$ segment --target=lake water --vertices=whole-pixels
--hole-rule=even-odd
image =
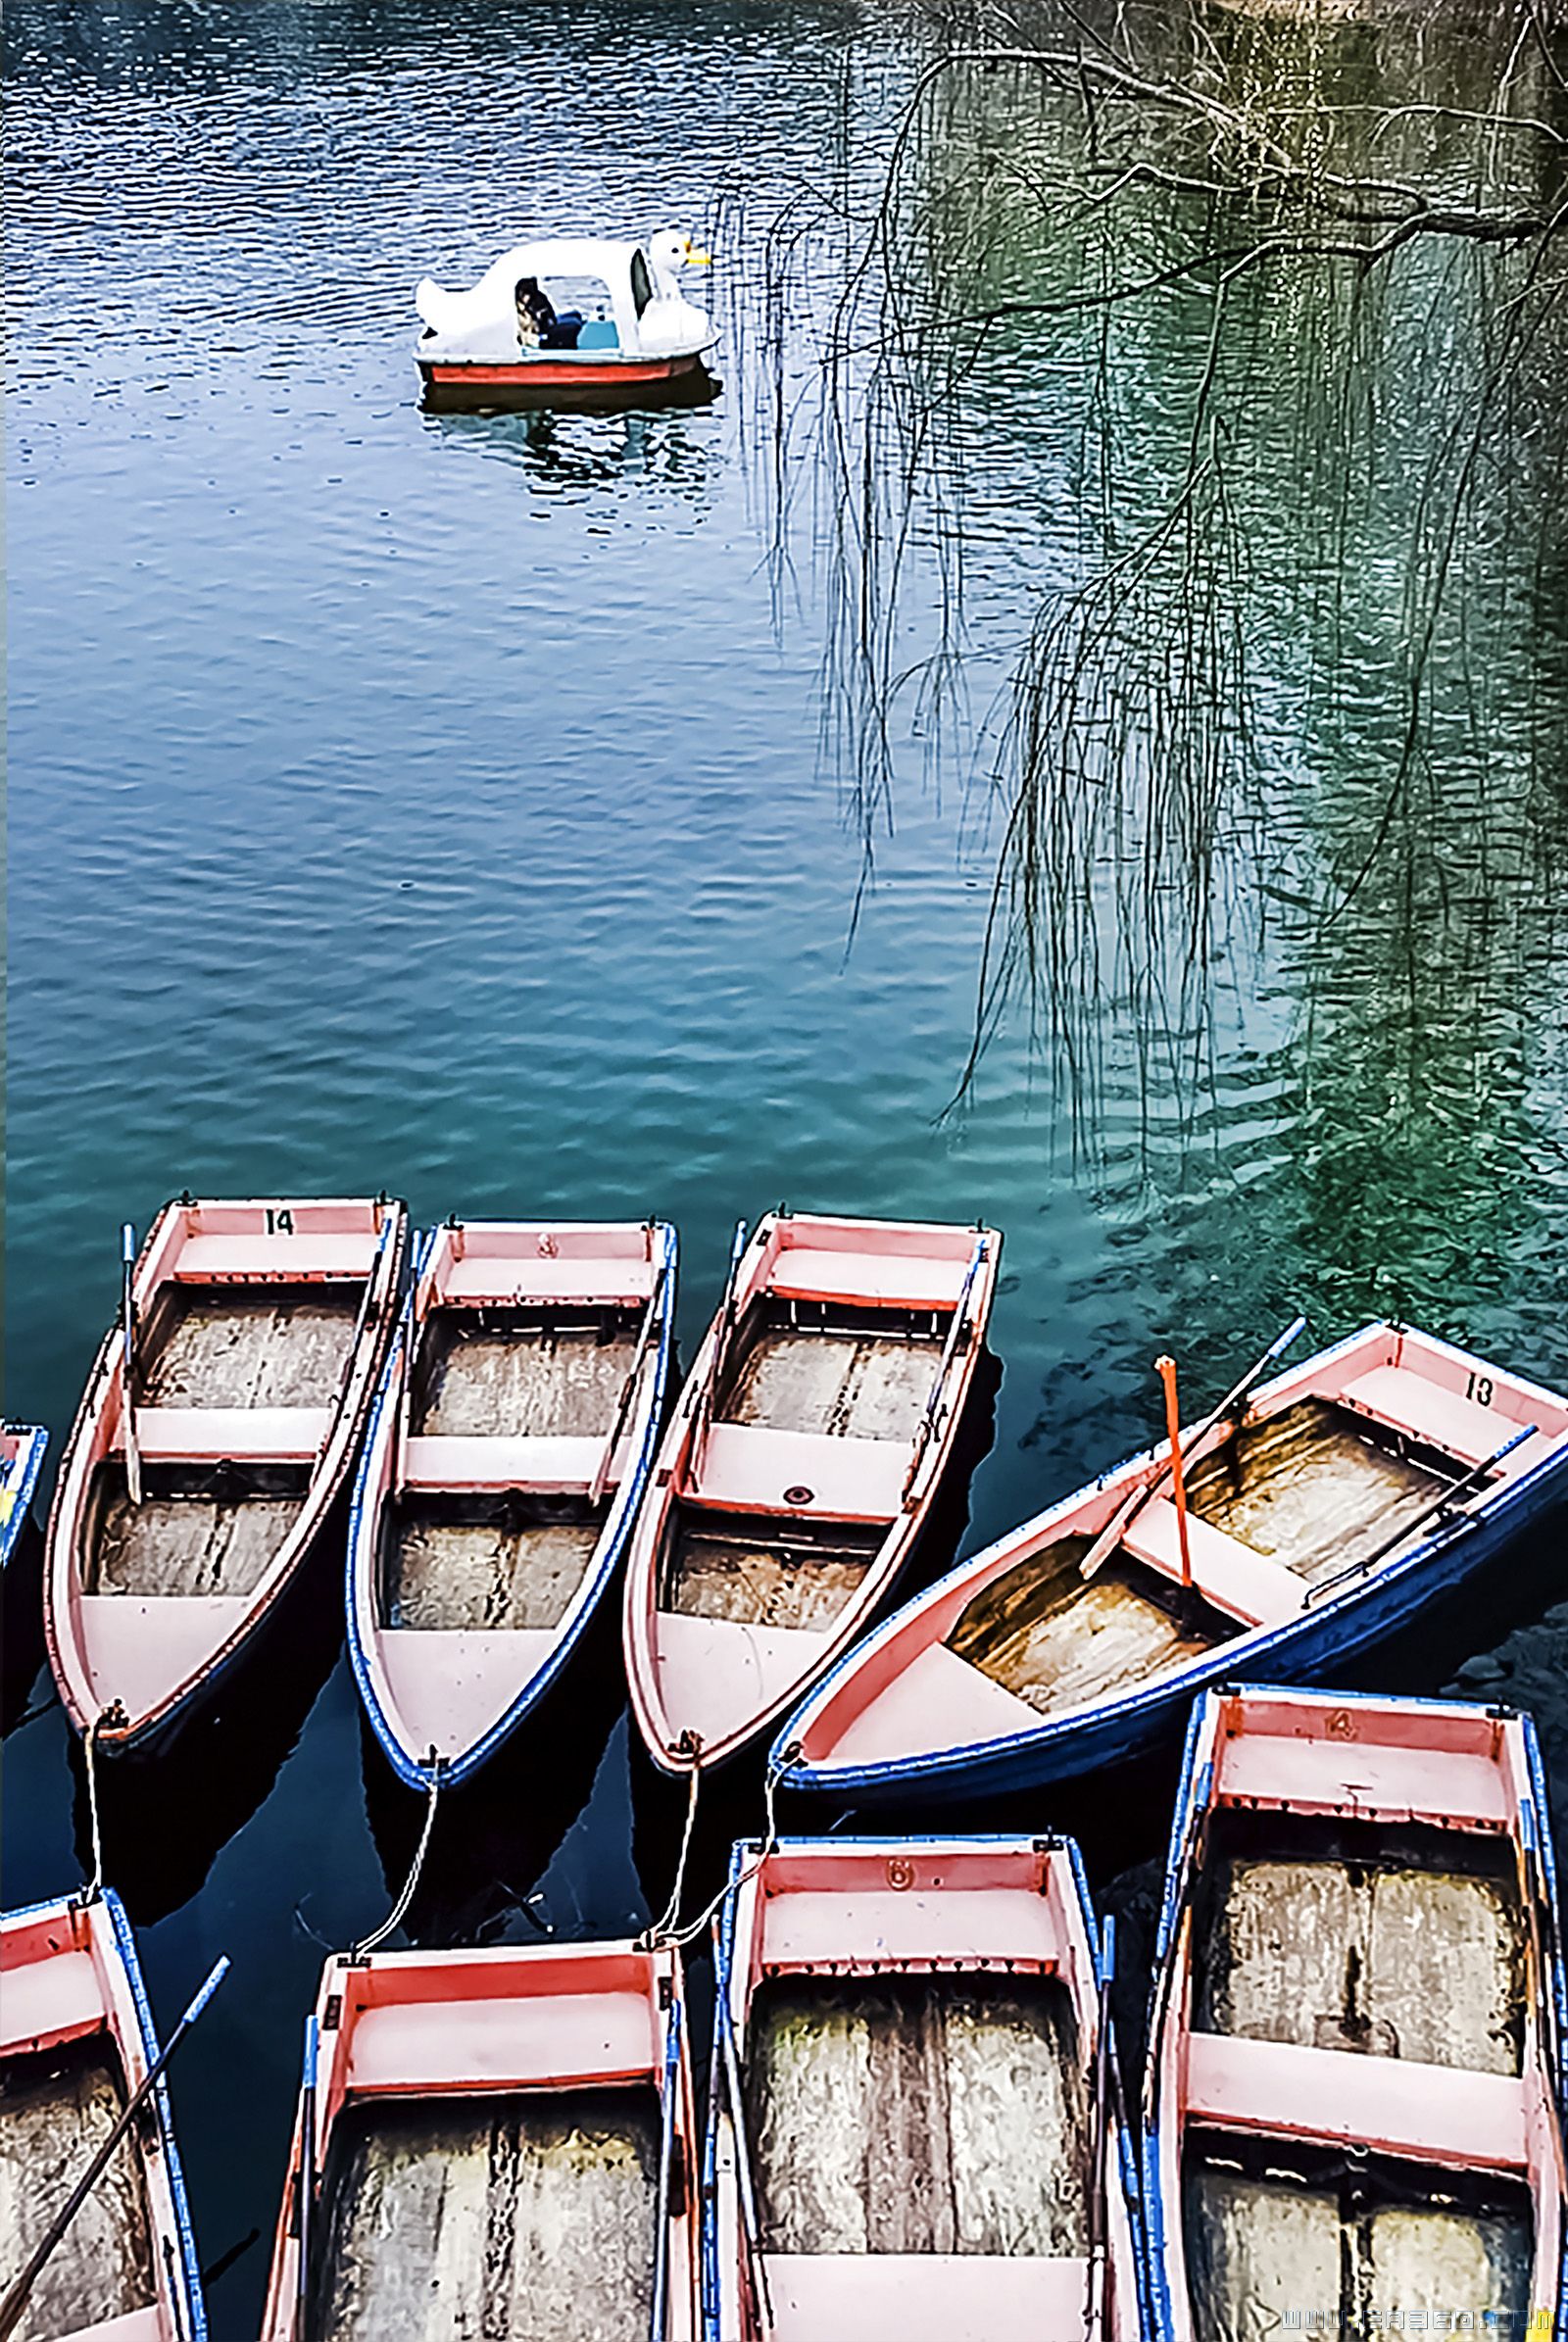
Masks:
[[[844,549],[845,482],[824,454],[821,351],[846,264],[834,202],[864,203],[914,67],[897,29],[834,5],[516,5],[11,9],[9,1412],[65,1431],[118,1288],[118,1229],[175,1193],[402,1193],[420,1221],[459,1214],[667,1215],[680,1225],[686,1354],[716,1300],[734,1221],[770,1205],[999,1223],[1007,1244],[991,1341],[1002,1370],[971,1486],[922,1566],[994,1535],[1152,1436],[1162,1346],[1205,1399],[1300,1305],[1323,1340],[1396,1307],[1547,1381],[1567,1380],[1568,1062],[1548,814],[1508,795],[1540,632],[1565,629],[1560,596],[1510,621],[1483,778],[1437,826],[1457,873],[1429,900],[1417,851],[1449,765],[1409,796],[1387,867],[1318,938],[1227,897],[1172,992],[1127,950],[1129,896],[1043,1000],[1009,990],[964,1089],[1005,809],[990,787],[1004,686],[1041,590],[1071,572],[1085,489],[1075,347],[1000,329],[962,377],[965,699],[894,693],[885,759],[856,732],[866,697],[951,641],[954,525],[922,521],[858,669],[842,623],[867,574]],[[208,2261],[264,2230],[213,2291],[217,2334],[253,2331],[295,2087],[298,2030],[324,1951],[375,1926],[402,1878],[418,1821],[363,1743],[325,1570],[317,1622],[246,1684],[201,1761],[114,1781],[106,1838],[165,2021],[221,1949],[235,1972],[177,2069],[178,2124]],[[617,417],[425,418],[415,404],[413,281],[469,282],[516,235],[551,228],[643,233],[668,223],[714,242],[721,398],[706,410]],[[427,1937],[622,1930],[663,1903],[681,1816],[627,1746],[612,1633],[573,1706],[441,1826],[417,1920]],[[1400,657],[1396,546],[1349,561],[1340,700],[1306,729],[1283,572],[1259,688],[1272,771],[1294,777],[1285,825],[1334,860],[1371,832]],[[1568,1765],[1568,1616],[1551,1551],[1390,1664],[1410,1684],[1470,1677],[1538,1706],[1552,1758]],[[6,1902],[68,1890],[82,1864],[80,1777],[44,1677],[5,1762]],[[1101,1885],[1158,1851],[1174,1780],[1170,1763],[1008,1819],[1079,1826]],[[1207,335],[1197,314],[1112,353],[1123,421],[1152,465]],[[755,1773],[728,1784],[699,1837],[694,1892],[761,1812]],[[1250,491],[1264,506],[1299,479],[1299,441],[1260,434]],[[1420,353],[1393,319],[1383,349],[1418,430]],[[1439,639],[1438,701],[1474,710],[1474,680]],[[762,253],[770,221],[799,225],[787,265]]]

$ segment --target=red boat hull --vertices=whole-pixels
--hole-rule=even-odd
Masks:
[[[444,411],[569,405],[612,408],[661,402],[700,405],[714,396],[718,387],[698,354],[640,360],[583,361],[564,352],[561,357],[514,364],[418,360],[425,405]]]

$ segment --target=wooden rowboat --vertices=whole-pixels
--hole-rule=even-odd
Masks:
[[[1295,2325],[1325,2332],[1560,2330],[1567,2206],[1562,2127],[1563,1983],[1543,1767],[1529,1721],[1503,1711],[1433,1702],[1250,1689],[1207,1696],[1194,1715],[1159,1931],[1146,2118],[1146,2196],[1153,2334],[1162,2342],[1215,2342]]]
[[[725,1299],[701,1345],[660,1452],[654,1489],[633,1537],[625,1594],[624,1636],[633,1712],[656,1764],[674,1775],[721,1764],[782,1714],[866,1625],[907,1559],[950,1457],[989,1318],[1002,1238],[992,1230],[788,1215],[779,1211],[737,1239]]]
[[[1017,2342],[1024,2336],[1137,2342],[1141,2332],[1133,2158],[1120,2109],[1106,2009],[1109,1928],[1101,1957],[1077,1849],[1067,1840],[836,1838],[737,1846],[717,1961],[717,2000],[706,2178],[707,2342]]]
[[[695,2118],[679,1963],[674,1951],[618,1943],[343,1957],[327,1963],[307,2038],[305,2075],[261,2342],[448,2342],[453,2335],[486,2336],[490,2342],[563,2342],[565,2336],[636,2337],[638,2342],[694,2342],[698,2329],[698,2220]]]
[[[25,1526],[48,1442],[48,1433],[43,1427],[6,1423],[0,1427],[0,1569],[8,1563]]]
[[[117,1898],[109,1891],[92,1900],[61,1900],[8,1913],[0,1918],[0,2227],[6,2241],[5,2285],[29,2258],[147,2074],[159,2051],[131,1931]],[[35,2283],[18,2333],[33,2342],[58,2335],[78,2342],[201,2342],[206,2333],[201,2279],[165,2087],[161,2079]]]
[[[1438,1595],[1467,1581],[1568,1493],[1568,1400],[1426,1335],[1379,1323],[1276,1379],[1200,1437],[1183,1433],[1188,1569],[1176,1504],[1156,1490],[1169,1465],[1167,1444],[1129,1461],[959,1566],[865,1639],[801,1706],[781,1732],[774,1759],[790,1762],[789,1785],[856,1799],[898,1792],[964,1796],[1049,1781],[1137,1753],[1173,1727],[1196,1691],[1242,1673],[1307,1682],[1404,1626]]]
[[[349,1540],[348,1622],[354,1671],[375,1735],[402,1780],[422,1787],[437,1761],[448,1783],[470,1775],[516,1727],[560,1674],[618,1567],[653,1466],[672,1341],[677,1241],[669,1225],[447,1223],[428,1238],[406,1324],[391,1352],[356,1485]]]
[[[127,1320],[105,1338],[70,1438],[49,1525],[44,1576],[46,1637],[60,1694],[73,1724],[106,1748],[147,1741],[226,1668],[315,1550],[352,1469],[395,1325],[407,1242],[407,1207],[383,1200],[180,1201],[163,1208],[126,1275]],[[131,1383],[127,1445],[127,1350]]]

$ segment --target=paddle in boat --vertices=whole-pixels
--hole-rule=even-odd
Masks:
[[[0,2329],[29,2338],[71,2337],[73,2342],[202,2342],[206,2329],[201,2278],[164,2081],[158,2076],[118,2145],[110,2145],[134,2094],[147,2082],[160,2055],[131,1930],[116,1895],[105,1892],[36,1905],[0,1916],[0,2233],[5,2239],[0,2297]],[[25,2285],[24,2306],[13,2297],[19,2281],[104,2148],[112,2152],[49,2257]]]
[[[706,2174],[707,2342],[1013,2342],[1034,2335],[1083,2342],[1140,2342],[1133,2159],[1121,2108],[1108,2017],[1110,1925],[1099,1940],[1075,1845],[1055,1838],[830,1838],[737,1846],[716,1954],[716,2001]]]
[[[49,1440],[45,1428],[5,1422],[0,1428],[0,1568],[8,1563],[27,1522],[35,1488]]]
[[[407,1207],[384,1200],[180,1201],[159,1213],[137,1256],[132,1230],[125,1233],[121,1323],[107,1336],[89,1379],[65,1456],[50,1521],[44,1569],[45,1628],[56,1680],[71,1722],[105,1749],[148,1742],[229,1665],[314,1551],[349,1480],[396,1321],[407,1241]]]
[[[326,1963],[316,2014],[307,2021],[304,2079],[262,2331],[264,2342],[442,2342],[466,2334],[496,2342],[558,2342],[574,2335],[694,2342],[698,2331],[698,2212],[695,2116],[678,1955],[624,1943],[342,1956]]]
[[[565,1663],[616,1571],[650,1476],[662,1409],[672,1336],[677,1252],[675,1231],[666,1224],[448,1223],[428,1236],[405,1323],[392,1348],[356,1483],[349,1540],[348,1618],[352,1665],[376,1737],[402,1780],[425,1787],[437,1767],[448,1784],[469,1776],[537,1703]]]
[[[952,1453],[990,1314],[1002,1240],[994,1230],[792,1215],[783,1210],[737,1234],[725,1298],[702,1343],[661,1449],[652,1491],[633,1537],[625,1595],[625,1646],[633,1712],[657,1764],[673,1775],[721,1764],[779,1717],[867,1624],[909,1555]]]
[[[680,280],[683,268],[709,266],[711,256],[696,250],[689,235],[665,230],[641,243],[598,238],[554,238],[519,244],[498,259],[472,288],[454,292],[425,277],[414,296],[424,330],[415,350],[427,405],[443,408],[644,404],[661,395],[712,387],[702,359],[716,339],[709,315],[686,301]]]
[[[1307,1682],[1409,1622],[1435,1596],[1464,1583],[1568,1493],[1568,1401],[1444,1342],[1377,1323],[1248,1395],[1304,1321],[1298,1321],[1204,1421],[1173,1441],[1138,1456],[960,1565],[874,1633],[799,1707],[777,1743],[791,1785],[858,1800],[893,1793],[967,1796],[1046,1782],[1137,1753],[1172,1727],[1195,1692],[1241,1671]],[[1174,1375],[1166,1359],[1167,1420],[1175,1425]]]
[[[1194,1714],[1158,1936],[1146,2108],[1146,2208],[1153,2335],[1161,2342],[1219,2342],[1293,2326],[1365,2339],[1381,2333],[1562,2331],[1565,2210],[1561,2062],[1564,1994],[1544,1773],[1530,1722],[1505,1711],[1431,1701],[1246,1689],[1208,1694]]]

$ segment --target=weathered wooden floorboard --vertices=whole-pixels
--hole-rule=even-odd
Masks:
[[[911,1439],[928,1396],[941,1344],[927,1340],[902,1341],[882,1337],[783,1328],[763,1331],[746,1352],[718,1409],[723,1419],[751,1425],[821,1435],[883,1439]]]
[[[1443,1484],[1441,1476],[1373,1441],[1345,1411],[1310,1398],[1278,1415],[1248,1426],[1213,1456],[1202,1459],[1188,1475],[1187,1490],[1194,1509],[1210,1523],[1311,1580],[1354,1563],[1426,1508]]]
[[[1138,1567],[1113,1563],[1085,1585],[1075,1567],[1091,1540],[1073,1536],[996,1580],[968,1604],[947,1638],[951,1649],[1045,1715],[1148,1679],[1210,1648],[1225,1636],[1217,1617],[1209,1633],[1202,1612],[1190,1623],[1141,1589]]]
[[[414,1430],[421,1435],[466,1437],[608,1437],[635,1352],[636,1329],[617,1326],[611,1337],[591,1329],[551,1331],[536,1326],[472,1323],[460,1312],[440,1312],[427,1338],[428,1346],[414,1408]]]
[[[838,1982],[794,1977],[763,1988],[754,2009],[748,2085],[767,2242],[771,2250],[793,2253],[920,2253],[1064,2256],[1085,2250],[1086,2108],[1065,1990],[1053,1980],[902,1976]]]
[[[90,1592],[164,1595],[244,1594],[254,1590],[293,1526],[302,1500],[300,1496],[144,1493],[142,1503],[132,1506],[122,1488],[108,1497],[88,1573]]]
[[[599,1525],[595,1518],[530,1518],[523,1503],[511,1510],[497,1505],[490,1520],[451,1517],[431,1508],[394,1521],[389,1532],[384,1583],[385,1616],[390,1626],[426,1630],[550,1630],[564,1616],[598,1546]]]
[[[125,2100],[116,2078],[95,2057],[102,2039],[90,2046],[76,2045],[7,2061],[0,2071],[0,2237],[4,2238],[7,2280],[25,2262],[121,2114]],[[17,2334],[22,2342],[42,2342],[146,2307],[155,2299],[150,2232],[140,2171],[129,2139],[118,2151],[40,2276]]]
[[[1216,1884],[1200,1908],[1196,1947],[1197,2021],[1203,2029],[1316,2047],[1346,2049],[1494,2074],[1520,2072],[1525,1991],[1524,1919],[1516,1895],[1504,1879],[1388,1860],[1281,1857],[1230,1858],[1216,1865]]]
[[[704,1534],[683,1523],[677,1533],[666,1606],[680,1613],[721,1618],[745,1624],[827,1631],[859,1587],[869,1564],[869,1555],[806,1541],[767,1544],[759,1539],[734,1540],[719,1534]]]
[[[655,2189],[659,2133],[658,2106],[652,2091],[587,2091],[382,2107],[362,2121],[329,2181],[330,2197],[313,2328],[317,2342],[647,2342],[653,2287]]]
[[[172,1294],[147,1340],[143,1395],[149,1405],[195,1408],[319,1407],[335,1400],[345,1374],[362,1290],[353,1285],[344,1290],[297,1289],[284,1293],[223,1291]]]
[[[1443,2173],[1410,2174],[1412,2186],[1432,2190],[1432,2203],[1379,2201],[1361,2176],[1353,2188],[1295,2182],[1281,2171],[1254,2176],[1218,2162],[1189,2171],[1185,2191],[1184,2233],[1198,2342],[1252,2342],[1287,2325],[1365,2342],[1388,2333],[1392,2312],[1400,2311],[1405,2330],[1428,2329],[1436,2312],[1446,2331],[1462,2313],[1474,2331],[1523,2332],[1531,2275],[1532,2222],[1521,2197],[1517,2210],[1467,2209],[1454,2201]]]

